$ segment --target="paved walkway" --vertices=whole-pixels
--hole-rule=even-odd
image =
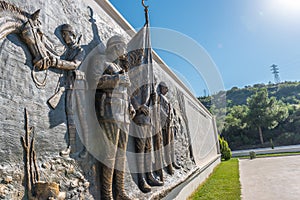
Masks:
[[[278,147],[276,146],[273,150],[270,146],[270,148],[260,148],[252,149],[242,150],[232,151],[232,155],[233,157],[242,156],[249,156],[249,152],[253,151],[257,154],[265,154],[276,153],[293,152],[300,152],[300,145],[290,145],[288,146],[282,146]]]
[[[298,155],[296,156],[275,157],[269,158],[258,158],[251,160],[246,159],[242,159],[239,161],[240,179],[242,190],[241,189],[242,196],[242,200],[300,200],[300,156]]]

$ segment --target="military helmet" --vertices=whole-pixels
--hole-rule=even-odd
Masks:
[[[167,84],[165,82],[161,81],[159,84],[160,87],[164,87],[168,88]]]
[[[75,37],[75,34],[76,36],[75,31],[71,25],[69,24],[63,24],[61,27],[61,31],[67,31],[71,32]]]
[[[107,46],[106,44],[107,49],[109,49],[118,44],[122,44],[126,45],[125,40],[125,38],[119,35],[116,35],[112,36],[107,42]]]

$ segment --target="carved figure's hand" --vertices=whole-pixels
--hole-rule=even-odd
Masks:
[[[34,67],[35,67],[39,70],[45,70],[49,68],[50,64],[50,59],[48,58],[44,58],[46,59],[41,59],[38,61],[34,63]]]
[[[58,59],[52,56],[50,56],[49,59],[50,65],[48,66],[57,67],[58,61]]]
[[[122,73],[124,74],[119,74],[119,80],[121,85],[130,86],[131,82],[130,84],[130,80],[129,77],[127,73]]]
[[[129,112],[130,118],[131,119],[133,119],[136,113],[136,112],[133,108],[132,106]]]
[[[145,105],[142,105],[142,107],[141,105],[139,109],[144,115],[149,116],[149,107]]]
[[[119,57],[120,64],[123,69],[127,72],[129,68],[129,62],[126,55],[123,55]]]
[[[35,67],[39,70],[43,70],[43,64],[42,60],[40,60],[34,64],[34,68]]]

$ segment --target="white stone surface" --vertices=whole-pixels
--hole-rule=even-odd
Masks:
[[[213,119],[211,115],[207,113],[198,105],[194,102],[189,99],[186,99],[186,105],[187,109],[188,121],[190,129],[191,139],[191,143],[195,160],[198,166],[203,167],[204,164],[210,161],[214,157],[218,154],[217,150],[218,142],[215,131],[214,127],[215,125]]]
[[[299,191],[300,181],[300,156],[287,156],[283,157],[259,158],[253,160],[241,159],[239,161],[240,176],[242,199],[245,200],[287,200],[294,200],[299,199],[300,195],[300,189]]]

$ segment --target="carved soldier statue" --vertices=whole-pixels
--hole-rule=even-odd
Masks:
[[[173,123],[173,110],[169,101],[166,97],[167,91],[168,93],[168,88],[165,82],[160,82],[159,86],[159,94],[158,103],[160,106],[160,121],[162,122],[161,126],[162,130],[161,133],[163,137],[164,153],[165,162],[167,163],[167,171],[170,175],[174,174],[174,170],[173,167],[176,169],[180,169],[180,166],[178,166],[175,160],[174,138],[173,126],[172,121]]]
[[[156,97],[156,93],[152,93],[150,96],[150,88],[148,84],[145,84],[134,91],[132,95],[131,100],[133,106],[136,111],[136,115],[133,119],[134,123],[134,130],[133,130],[135,137],[135,147],[137,155],[137,159],[138,181],[138,186],[142,192],[146,193],[151,191],[151,186],[162,186],[163,182],[155,178],[152,172],[152,157],[151,153],[152,147],[152,134],[150,112],[150,108],[155,102]]]
[[[95,98],[95,105],[97,117],[101,128],[102,128],[102,134],[101,139],[106,140],[107,138],[108,143],[113,144],[105,147],[107,152],[104,156],[102,166],[101,183],[101,199],[113,199],[113,180],[115,180],[115,188],[116,199],[130,200],[130,199],[125,192],[124,187],[124,175],[129,126],[130,120],[134,115],[135,111],[130,103],[127,89],[131,84],[127,73],[128,67],[126,63],[126,57],[124,56],[126,49],[126,45],[123,37],[117,35],[112,37],[108,40],[105,53],[106,55],[106,61],[104,64],[104,71],[98,82]]]
[[[74,119],[74,113],[72,109],[72,98],[74,95],[74,89],[79,89],[82,90],[86,89],[85,74],[81,71],[77,69],[85,57],[85,51],[78,43],[75,31],[71,25],[67,24],[63,24],[61,27],[61,34],[66,46],[66,50],[60,59],[51,56],[51,66],[59,69],[66,70],[66,83],[65,87],[66,91],[66,95],[65,102],[67,119],[68,137],[68,148],[67,152],[71,150],[71,146],[75,147],[76,137],[76,133],[77,135]],[[85,146],[82,153],[85,155],[86,151]],[[75,83],[78,79],[78,81],[75,88]],[[78,84],[78,82],[82,82],[82,84]]]

